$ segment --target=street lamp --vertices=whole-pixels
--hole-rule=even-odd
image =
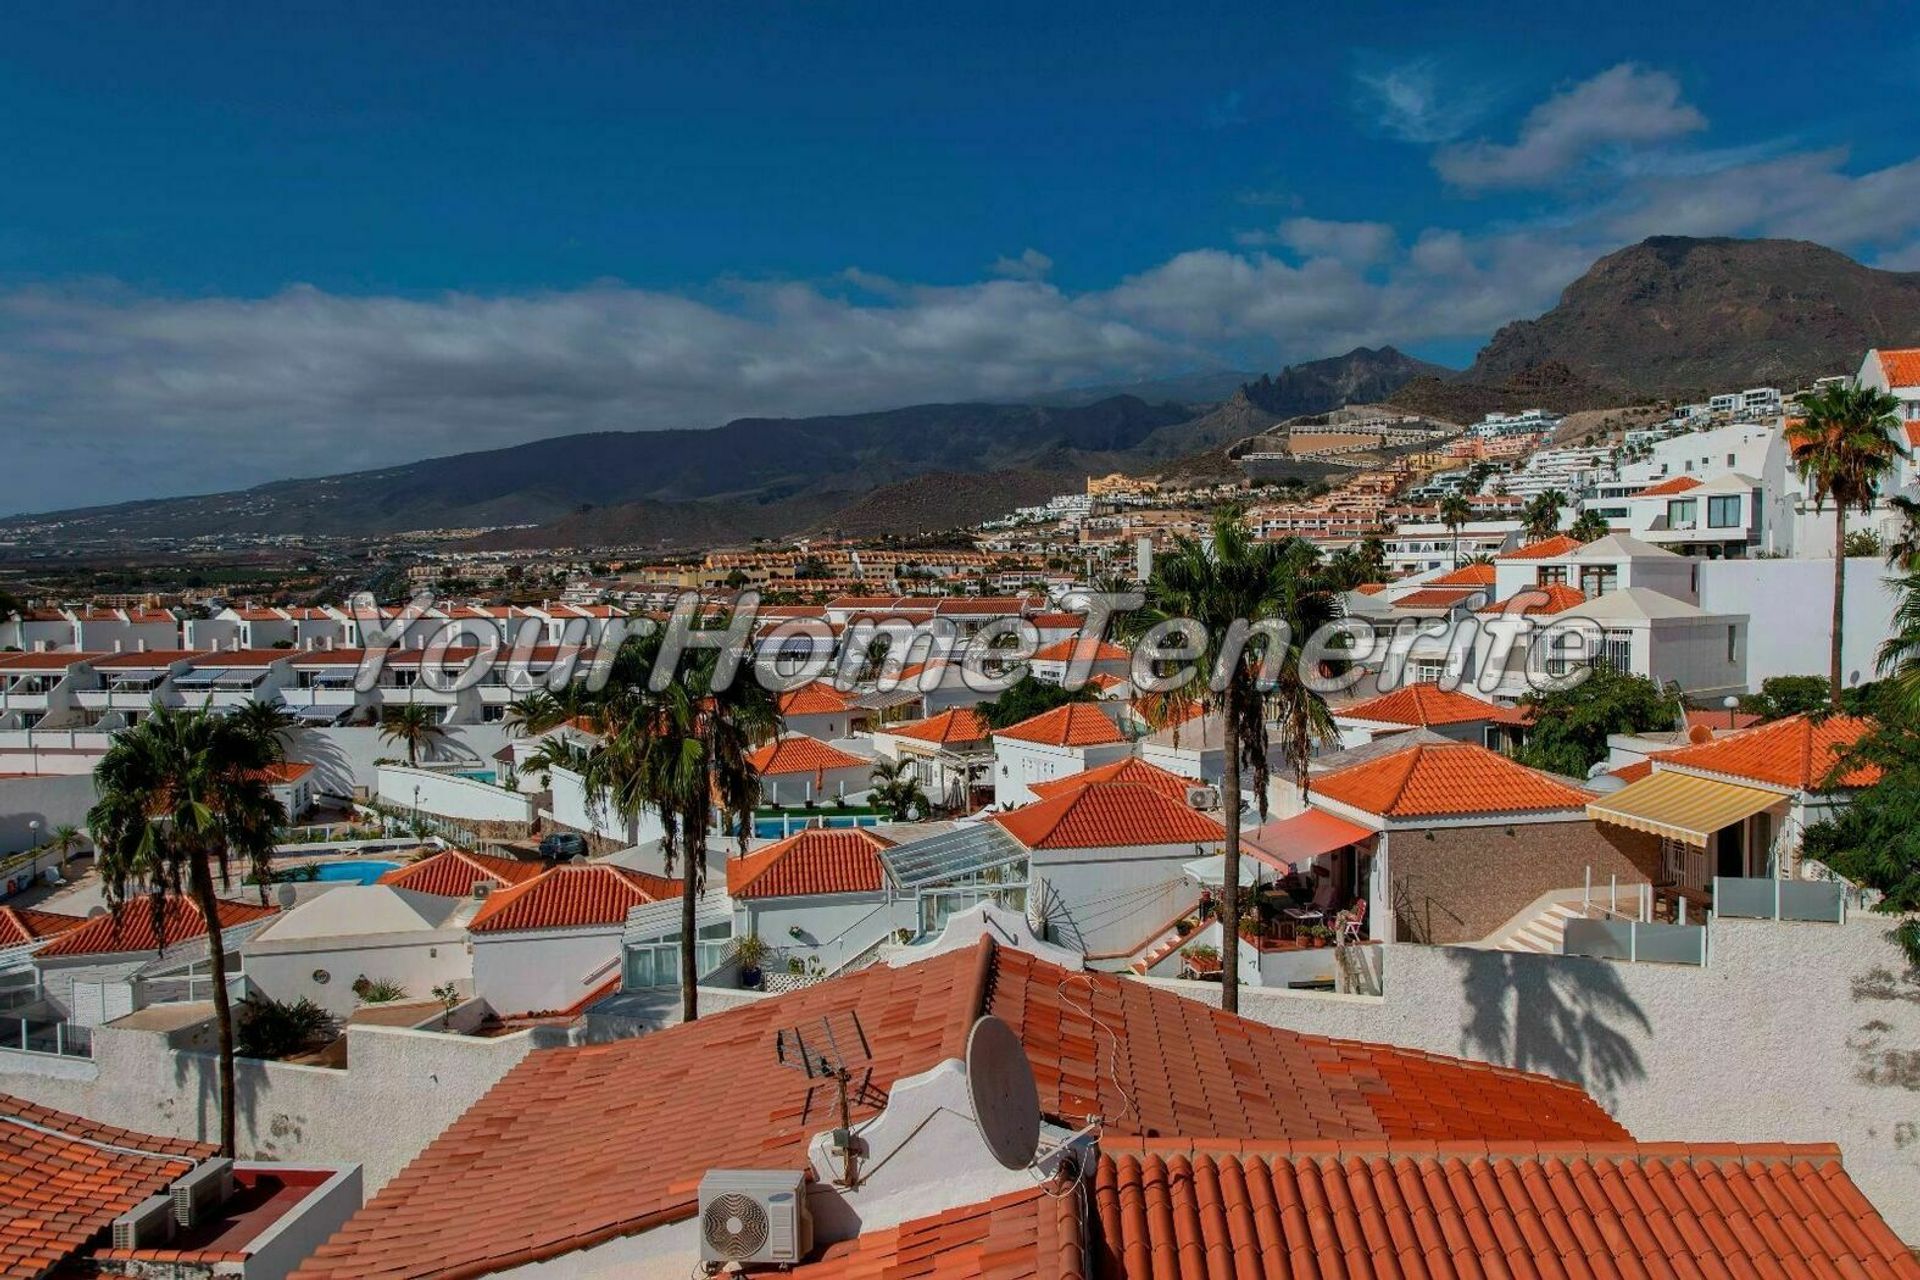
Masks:
[[[33,879],[37,879],[39,874],[38,857],[40,846],[39,832],[41,825],[39,819],[29,820],[30,846],[30,874]]]
[[[1727,710],[1729,718],[1729,729],[1731,730],[1737,727],[1735,713],[1739,703],[1738,697],[1730,694],[1723,699],[1723,707]]]

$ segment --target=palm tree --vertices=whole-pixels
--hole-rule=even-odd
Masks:
[[[1893,634],[1882,643],[1876,655],[1877,674],[1891,681],[1898,695],[1910,709],[1920,711],[1920,569],[1911,569],[1898,581],[1902,599],[1895,612]]]
[[[402,704],[384,708],[381,721],[381,739],[405,743],[409,765],[417,764],[422,751],[430,753],[433,746],[445,733],[429,707],[419,704]]]
[[[53,830],[49,838],[49,844],[61,852],[61,874],[65,877],[71,858],[73,849],[85,839],[84,835],[77,827],[70,825],[62,825]]]
[[[931,805],[908,761],[883,758],[876,761],[870,775],[873,786],[870,792],[870,801],[896,821],[908,820],[911,812],[927,813]]]
[[[1607,536],[1612,532],[1608,520],[1593,509],[1583,509],[1568,528],[1567,534],[1582,543],[1589,543]]]
[[[592,757],[586,777],[589,795],[630,822],[651,811],[661,822],[663,869],[671,876],[678,862],[682,879],[681,982],[684,1021],[697,1019],[697,901],[704,888],[708,840],[717,810],[722,826],[732,825],[744,855],[751,836],[753,811],[761,799],[761,779],[749,760],[755,745],[777,736],[783,723],[776,695],[743,672],[723,685],[718,678],[719,652],[700,649],[684,657],[675,678],[657,690],[648,681],[661,647],[662,632],[629,639],[617,655],[596,711],[605,733],[604,746]]]
[[[276,763],[286,760],[289,740],[301,728],[301,721],[281,704],[252,700],[228,713],[228,718],[239,731],[258,741]]]
[[[540,777],[543,789],[552,789],[551,776],[554,768],[564,768],[583,777],[588,773],[593,753],[591,749],[579,742],[556,735],[544,738],[526,758],[523,767]]]
[[[1522,519],[1529,540],[1537,541],[1553,536],[1559,529],[1561,514],[1567,503],[1566,495],[1555,487],[1544,491],[1529,501],[1523,510]]]
[[[1888,507],[1900,517],[1900,529],[1888,540],[1885,550],[1886,565],[1909,573],[1920,568],[1920,501],[1901,495],[1894,495],[1887,499]]]
[[[535,689],[509,703],[505,709],[505,723],[508,734],[537,735],[546,732],[567,721],[577,708],[562,700],[546,689]],[[568,685],[569,693],[577,687]]]
[[[1302,647],[1323,624],[1339,616],[1338,602],[1317,574],[1317,552],[1304,541],[1265,542],[1253,539],[1240,513],[1230,508],[1217,512],[1207,542],[1178,537],[1171,551],[1154,565],[1143,609],[1120,620],[1119,633],[1137,643],[1152,627],[1180,618],[1198,622],[1205,634],[1198,676],[1155,700],[1175,722],[1194,707],[1221,716],[1225,743],[1222,794],[1225,828],[1222,898],[1222,1007],[1231,1012],[1238,1007],[1238,953],[1233,934],[1239,918],[1242,777],[1249,770],[1260,816],[1265,818],[1270,744],[1269,716],[1279,721],[1287,761],[1304,793],[1307,785],[1306,768],[1314,740],[1332,726],[1324,698],[1309,686],[1298,666]],[[1259,678],[1263,653],[1258,645],[1245,644],[1235,654],[1228,649],[1247,623],[1282,622],[1289,628],[1278,682],[1264,689]]]
[[[149,897],[156,934],[161,932],[167,894],[189,893],[206,921],[219,1064],[220,1150],[230,1157],[235,1151],[234,1033],[214,880],[216,869],[225,887],[232,859],[240,859],[260,886],[263,903],[273,846],[287,817],[262,770],[274,761],[267,746],[231,720],[202,710],[182,711],[156,705],[149,717],[116,735],[93,772],[98,800],[87,816],[97,845],[97,864],[111,911],[120,912],[137,894]]]
[[[1472,505],[1464,495],[1456,491],[1445,495],[1439,506],[1439,516],[1441,523],[1451,531],[1453,542],[1453,562],[1456,569],[1460,564],[1459,530],[1472,518]]]
[[[1803,419],[1788,426],[1785,436],[1797,471],[1812,489],[1817,511],[1831,498],[1836,509],[1830,645],[1830,695],[1834,709],[1840,708],[1843,689],[1843,635],[1847,521],[1848,510],[1871,511],[1880,479],[1893,468],[1896,452],[1893,435],[1898,428],[1899,401],[1883,390],[1851,384],[1835,384],[1802,396]]]

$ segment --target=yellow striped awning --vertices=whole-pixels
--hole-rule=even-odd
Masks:
[[[1668,837],[1705,848],[1716,831],[1786,801],[1787,797],[1774,792],[1671,771],[1658,771],[1586,806],[1588,816],[1596,820]]]

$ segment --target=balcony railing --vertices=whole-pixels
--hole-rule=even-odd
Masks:
[[[60,1019],[30,1018],[0,1018],[0,1049],[59,1057],[91,1058],[93,1053],[92,1028]]]

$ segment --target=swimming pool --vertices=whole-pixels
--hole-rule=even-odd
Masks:
[[[830,828],[868,827],[880,824],[884,819],[879,815],[811,815],[795,814],[784,817],[756,817],[754,821],[754,836],[763,839],[776,839],[797,833],[810,827],[824,826]]]
[[[403,865],[398,862],[366,860],[354,860],[319,864],[317,880],[321,882],[368,885],[374,883],[382,875]]]

